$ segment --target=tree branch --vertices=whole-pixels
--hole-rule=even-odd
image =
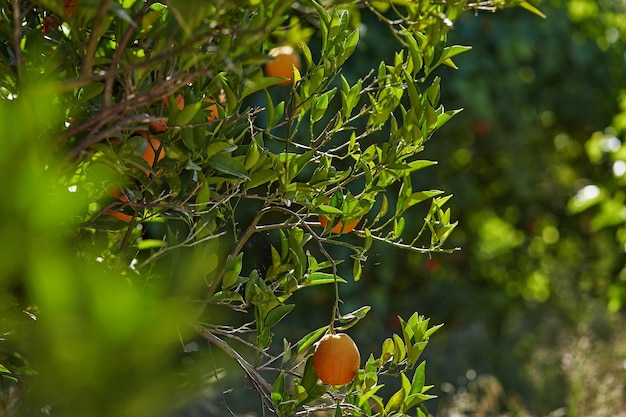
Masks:
[[[251,365],[234,349],[219,337],[208,330],[203,328],[200,329],[200,334],[208,343],[213,344],[218,347],[227,355],[236,361],[250,379],[257,391],[261,396],[263,400],[267,402],[269,408],[274,412],[273,403],[271,397],[272,389],[272,385],[260,375],[260,373]]]
[[[107,10],[110,0],[101,0],[93,26],[88,42],[87,49],[83,61],[81,71],[81,76],[86,76],[91,73],[94,64],[95,54],[103,25],[104,19],[107,13]]]
[[[13,50],[15,57],[17,72],[17,85],[19,86],[21,80],[23,76],[23,55],[21,47],[21,24],[22,16],[21,18],[20,0],[13,0],[12,4],[13,12]]]

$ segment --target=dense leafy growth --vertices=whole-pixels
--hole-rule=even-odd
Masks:
[[[518,0],[466,1],[302,1],[264,0],[234,1],[43,0],[30,2],[2,1],[0,8],[0,121],[6,141],[0,162],[5,200],[0,205],[0,239],[7,244],[0,262],[0,415],[182,415],[200,406],[213,414],[260,408],[283,417],[323,411],[340,415],[427,415],[424,402],[435,397],[426,381],[423,352],[431,336],[442,326],[413,311],[373,349],[361,350],[365,359],[352,382],[338,388],[320,383],[311,356],[316,342],[328,333],[366,326],[371,307],[347,298],[341,289],[360,280],[374,245],[423,256],[459,252],[453,232],[458,226],[449,209],[451,198],[426,171],[438,161],[459,162],[459,148],[431,160],[423,155],[429,142],[459,110],[444,108],[446,74],[470,47],[448,42],[453,23],[476,13],[515,6],[543,15],[531,2]],[[519,232],[496,212],[480,220],[483,233],[479,253],[493,260],[522,245]],[[503,284],[505,270],[493,262],[483,276],[526,298],[547,301],[544,276],[526,269]],[[374,61],[356,78],[342,69],[363,55],[363,24],[368,20],[385,29],[388,57]],[[321,285],[332,289],[332,302],[323,307],[324,322],[309,322],[296,332],[284,324],[301,311],[303,294],[313,294]],[[228,396],[232,381],[256,390],[255,403],[233,404],[246,394]],[[592,221],[597,228],[622,226],[623,219],[601,213]],[[621,283],[613,286],[612,309],[619,310],[623,299]],[[603,193],[605,205],[624,200],[617,189]],[[554,225],[541,223],[544,239],[554,239]],[[580,211],[590,206],[572,199],[572,209]],[[595,135],[588,144],[589,156],[594,155]]]

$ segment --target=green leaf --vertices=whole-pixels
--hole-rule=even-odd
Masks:
[[[386,338],[383,343],[381,349],[381,360],[385,363],[392,359],[392,358],[394,354],[394,342],[392,338]]]
[[[343,47],[344,47],[343,60],[347,59],[354,51],[359,41],[359,30],[357,29],[350,33],[346,39],[345,39]]]
[[[405,223],[405,219],[402,217],[394,219],[393,231],[394,235],[395,236],[397,237],[401,236],[404,229]]]
[[[222,280],[222,287],[225,289],[229,288],[233,286],[237,283],[242,267],[243,252],[242,252],[234,258],[230,256],[227,258],[225,271],[224,276]]]
[[[294,170],[292,176],[292,178],[299,174],[307,165],[311,163],[312,158],[315,154],[315,150],[310,150],[295,158],[294,167],[293,165]]]
[[[219,291],[214,294],[211,298],[211,302],[219,303],[220,302],[244,302],[243,297],[238,293],[234,291]]]
[[[338,276],[329,273],[315,272],[307,275],[304,282],[301,286],[310,286],[317,285],[330,284],[335,282],[342,283],[347,283],[347,281]]]
[[[444,50],[443,57],[445,57],[445,59],[448,59],[467,51],[471,50],[473,48],[470,46],[456,45],[452,45],[454,46],[446,47]]]
[[[125,21],[134,27],[137,26],[137,25],[134,20],[128,13],[125,8],[116,2],[110,2],[109,5],[109,11],[116,15],[121,19]]]
[[[289,236],[289,250],[292,255],[292,261],[294,265],[295,271],[294,273],[298,281],[301,281],[303,277],[306,270],[307,264],[307,258],[301,243],[302,239],[298,237],[296,232],[302,230],[298,228],[293,228],[295,229],[291,229]]]
[[[438,115],[436,128],[438,129],[444,125],[448,121],[457,114],[461,112],[464,109],[456,109],[458,110],[454,110],[446,112],[439,116]]]
[[[312,68],[314,65],[311,51],[308,45],[304,42],[299,42],[298,46],[304,56],[307,69],[308,68]]]
[[[406,373],[404,372],[400,372],[401,380],[401,386],[403,390],[407,393],[410,393],[411,387],[411,382],[406,375]]]
[[[424,191],[412,193],[403,203],[401,211],[405,211],[412,206],[443,193],[443,191],[437,190],[432,190],[428,191]]]
[[[426,362],[422,361],[419,366],[415,370],[415,372],[411,384],[411,388],[409,394],[421,393],[424,387],[425,381],[425,368]]]
[[[226,262],[226,270],[229,271],[233,271],[238,274],[241,273],[244,253],[242,252],[235,257],[233,257],[229,255]]]
[[[323,204],[323,205],[318,206],[316,210],[318,213],[322,213],[338,215],[344,214],[342,210],[334,207],[327,204]]]
[[[233,271],[226,271],[224,274],[222,281],[222,287],[223,289],[227,289],[233,287],[237,282],[239,277],[238,274]]]
[[[408,395],[406,399],[405,398],[404,406],[407,410],[427,400],[437,398],[437,395],[433,395],[418,393],[416,394],[412,394]]]
[[[377,402],[378,403],[380,402],[379,397],[374,397],[374,396],[380,389],[384,387],[384,383],[379,385],[374,385],[362,394],[358,396],[359,406],[359,407],[363,407],[363,405],[371,399]],[[382,408],[382,404],[378,404],[381,408]]]
[[[194,103],[189,104],[185,104],[185,107],[176,114],[172,121],[173,125],[180,126],[188,124],[191,121],[201,108],[202,104],[202,100]]]
[[[275,169],[263,169],[265,170],[260,170],[253,172],[250,176],[250,180],[246,184],[246,189],[252,189],[259,186],[269,182],[274,181],[278,179]]]
[[[297,355],[303,352],[315,343],[328,331],[329,327],[328,325],[322,327],[311,332],[305,336],[299,341],[299,345],[297,351]]]
[[[546,15],[544,14],[537,8],[526,1],[520,1],[519,6],[542,18],[546,19]]]
[[[207,146],[206,153],[206,157],[209,158],[216,154],[225,153],[229,153],[235,151],[237,148],[237,146],[225,141],[219,141],[211,143]]]
[[[243,164],[237,160],[230,156],[223,154],[217,154],[208,159],[207,164],[212,168],[224,173],[229,174],[237,178],[246,180],[250,180],[245,169]]]
[[[424,338],[428,338],[429,337],[439,329],[444,326],[442,325],[444,324],[439,324],[428,329],[424,334]]]
[[[393,361],[392,362],[393,366],[397,366],[401,361],[405,359],[406,355],[406,346],[402,339],[398,335],[394,333],[393,335],[394,349]]]
[[[157,239],[143,239],[137,243],[137,248],[138,250],[142,250],[158,248],[165,246],[165,242],[163,240]]]
[[[409,171],[412,172],[428,167],[435,165],[437,165],[438,161],[422,160],[417,160],[415,161],[409,162],[408,167],[409,165]]]
[[[401,411],[404,400],[406,394],[404,389],[400,389],[390,398],[386,405],[384,409],[386,413],[397,412]]]
[[[87,85],[82,89],[81,94],[79,98],[79,103],[84,103],[89,100],[101,94],[104,89],[104,83],[93,82]]]
[[[208,205],[208,203],[211,199],[212,194],[207,182],[203,174],[199,174],[201,185],[196,196],[195,202],[197,205],[197,210],[201,211],[205,209]]]
[[[285,374],[282,370],[279,375],[276,379],[273,384],[271,396],[273,402],[278,405],[282,402],[285,395],[286,395],[285,382]]]
[[[272,264],[273,268],[277,268],[281,265],[282,261],[281,257],[277,249],[272,245],[271,248],[271,254]]]
[[[430,102],[433,106],[437,104],[439,102],[440,94],[440,84],[441,78],[436,76],[431,85],[427,88],[425,92]]]
[[[285,78],[275,77],[260,77],[252,79],[246,79],[243,89],[242,93],[241,98],[244,98],[256,92],[285,81]]]
[[[303,373],[302,377],[301,384],[306,391],[309,392],[316,386],[318,379],[317,374],[315,373],[313,361],[313,355],[310,355],[307,359]],[[309,399],[307,395],[307,400]]]
[[[355,259],[353,265],[353,279],[355,282],[359,281],[362,274],[362,267],[361,262],[359,259]]]
[[[325,114],[329,104],[338,89],[336,87],[313,99],[313,105],[311,111],[311,121],[315,122],[319,121]]]
[[[285,305],[280,305],[276,307],[269,311],[265,318],[265,323],[266,327],[270,328],[277,324],[281,320],[291,312],[295,306],[295,304],[287,304]]]
[[[409,53],[413,66],[412,70],[412,74],[418,73],[421,69],[423,65],[423,60],[422,53],[419,46],[417,41],[408,30],[403,30],[402,34],[408,45],[409,49]],[[412,76],[408,77],[408,79],[412,80]],[[414,104],[413,99],[410,103]]]
[[[342,325],[338,328],[341,330],[345,330],[351,327],[356,324],[359,320],[363,319],[366,315],[372,308],[369,306],[364,306],[350,313],[340,316],[338,321]]]

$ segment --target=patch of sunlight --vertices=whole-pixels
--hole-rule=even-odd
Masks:
[[[547,301],[550,295],[549,282],[549,278],[545,274],[540,271],[535,271],[527,277],[526,282],[526,290],[524,295],[528,298],[531,298],[541,302]]]
[[[480,238],[479,245],[479,249],[482,255],[486,258],[494,258],[505,252],[507,252],[523,243],[525,238],[524,233],[518,230],[510,223],[497,216],[493,215],[483,219],[480,226],[479,234]]]
[[[574,212],[579,212],[597,203],[601,196],[601,191],[599,187],[595,185],[591,184],[580,189],[574,197],[570,200],[569,205],[570,210]]]

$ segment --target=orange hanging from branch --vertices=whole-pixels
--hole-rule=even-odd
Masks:
[[[357,371],[360,366],[360,354],[358,348],[352,339],[346,333],[340,333],[336,334],[327,334],[318,342],[313,355],[313,362],[315,371],[320,380],[326,384],[336,386],[345,385],[352,381],[356,375]]]
[[[272,49],[268,55],[273,59],[265,64],[265,74],[270,77],[276,77],[285,78],[285,80],[276,85],[287,86],[292,83],[294,75],[294,67],[300,71],[301,65],[301,61],[299,56],[291,46],[282,46]]]

